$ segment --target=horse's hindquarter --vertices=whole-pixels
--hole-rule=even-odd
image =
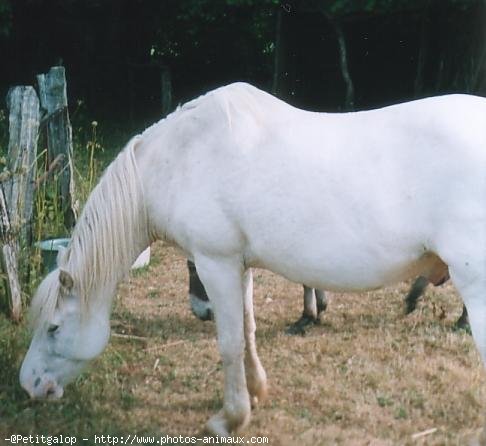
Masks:
[[[461,104],[460,97],[450,97],[429,101],[412,103],[371,112],[345,115],[302,116],[303,123],[282,129],[282,140],[292,141],[292,146],[284,150],[270,140],[267,148],[256,148],[255,168],[242,189],[241,212],[237,218],[245,222],[244,231],[249,244],[248,257],[254,262],[281,273],[294,280],[327,289],[352,289],[371,288],[418,274],[425,267],[419,259],[430,250],[446,257],[452,243],[450,239],[462,235],[476,238],[475,244],[485,232],[484,199],[486,171],[484,162],[486,118],[483,105],[479,116],[473,114],[471,108],[477,112],[478,99],[461,98],[472,105]]]
[[[372,288],[417,274],[424,265],[420,259],[428,251],[440,253],[444,240],[473,218],[484,226],[484,194],[486,190],[484,154],[486,121],[484,100],[463,96],[450,96],[409,103],[368,112],[335,115],[304,112],[269,101],[266,94],[258,112],[246,116],[244,108],[230,116],[231,126],[220,119],[206,127],[177,163],[181,170],[170,172],[172,180],[171,237],[190,254],[208,250],[229,255],[239,251],[248,265],[265,267],[296,281],[327,289],[355,289]],[[162,174],[158,189],[167,188]],[[265,107],[275,107],[266,114]]]

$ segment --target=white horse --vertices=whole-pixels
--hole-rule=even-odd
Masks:
[[[468,310],[473,337],[484,361],[486,351],[486,99],[462,94],[436,97],[365,112],[341,114],[316,113],[299,110],[247,84],[233,84],[211,92],[187,104],[128,143],[94,189],[73,232],[71,244],[59,260],[59,267],[44,279],[33,301],[35,334],[20,371],[21,384],[32,397],[61,397],[64,386],[92,359],[101,353],[109,339],[109,316],[116,285],[125,275],[138,254],[157,237],[175,244],[195,265],[214,307],[219,348],[224,370],[224,401],[222,410],[208,421],[207,428],[212,434],[225,435],[243,428],[250,420],[251,402],[266,396],[266,375],[256,352],[251,267],[264,267],[296,282],[320,289],[342,291],[370,290],[420,275],[430,276],[446,267]]]

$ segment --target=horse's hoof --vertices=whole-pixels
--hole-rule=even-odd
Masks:
[[[407,315],[415,311],[416,307],[416,301],[411,301],[407,300],[405,306],[405,315]]]
[[[227,437],[231,435],[227,427],[227,423],[223,416],[222,417],[219,412],[218,414],[210,418],[206,424],[205,430],[209,435],[217,437]]]
[[[292,324],[286,329],[285,333],[289,335],[302,335],[302,336],[306,334],[306,327],[310,325],[317,324],[319,323],[319,318],[315,318],[310,316],[302,316],[299,320]]]
[[[228,419],[224,409],[222,409],[215,415],[211,417],[208,421],[206,425],[206,432],[211,435],[217,437],[228,437],[233,433],[241,430],[246,427],[250,420],[251,412],[250,410],[241,417],[239,416],[232,420]]]
[[[305,334],[305,328],[302,326],[296,324],[292,324],[285,330],[285,334],[290,335],[299,335],[304,336]]]

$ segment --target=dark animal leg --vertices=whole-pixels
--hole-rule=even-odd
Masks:
[[[420,276],[416,280],[413,284],[406,298],[406,315],[414,311],[416,307],[417,302],[420,297],[424,292],[429,282],[427,278]]]
[[[463,304],[463,310],[461,315],[459,319],[456,321],[455,326],[456,329],[462,329],[467,331],[470,333],[471,331],[466,307]]]
[[[304,335],[305,333],[306,327],[312,324],[317,324],[319,321],[319,314],[326,309],[327,304],[324,292],[320,290],[315,290],[304,285],[304,310],[301,318],[287,328],[286,333],[293,335],[297,334]]]
[[[198,274],[194,263],[188,260],[187,264],[189,272],[189,293],[192,312],[200,319],[204,321],[213,320],[214,317],[210,302],[204,286],[201,281]]]

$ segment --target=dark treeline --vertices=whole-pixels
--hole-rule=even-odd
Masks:
[[[248,81],[277,94],[294,104],[305,108],[330,111],[368,108],[408,99],[447,92],[467,92],[486,95],[486,0],[310,0],[110,0],[0,0],[0,51],[2,62],[0,73],[0,92],[3,96],[11,85],[33,84],[37,73],[45,72],[51,65],[62,64],[66,67],[71,105],[82,99],[91,117],[113,121],[136,128],[157,119],[176,105],[211,88],[238,80]]]

